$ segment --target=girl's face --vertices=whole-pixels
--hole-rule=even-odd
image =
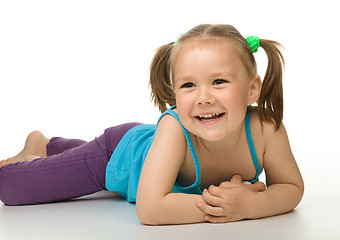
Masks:
[[[243,125],[247,107],[247,105],[255,102],[258,98],[251,97],[254,93],[253,83],[262,84],[258,76],[251,78],[239,58],[236,51],[224,44],[209,44],[205,43],[201,44],[191,42],[187,45],[184,45],[178,54],[176,60],[174,67],[174,84],[176,95],[176,102],[178,114],[183,125],[190,132],[204,140],[209,141],[219,141],[232,136],[240,130]]]

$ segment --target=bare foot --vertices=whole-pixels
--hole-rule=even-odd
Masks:
[[[24,149],[15,156],[2,161],[0,161],[0,167],[1,167],[7,164],[12,163],[24,161],[31,161],[37,158],[46,157],[47,157],[46,149],[46,145],[47,145],[50,139],[46,138],[41,132],[37,131],[32,131],[28,136],[25,143]]]

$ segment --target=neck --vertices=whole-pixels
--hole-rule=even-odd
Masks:
[[[219,141],[207,141],[203,139],[199,138],[197,138],[197,142],[198,146],[203,148],[207,150],[208,152],[213,153],[218,153],[222,151],[224,152],[227,150],[232,149],[236,149],[236,148],[240,142],[241,138],[245,131],[244,126],[244,121],[243,124],[228,136],[223,139]]]

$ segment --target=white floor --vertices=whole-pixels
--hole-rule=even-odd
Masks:
[[[0,203],[0,240],[32,239],[36,240],[71,239],[98,239],[102,240],[107,239],[213,239],[266,239],[277,240],[282,239],[286,240],[321,239],[340,239],[340,221],[338,220],[340,199],[339,194],[333,197],[311,189],[306,191],[304,199],[300,206],[293,212],[279,216],[262,219],[223,224],[195,224],[171,226],[145,226],[140,223],[135,212],[135,205],[127,202],[114,193],[102,192],[71,201],[43,205],[14,207],[6,206]]]

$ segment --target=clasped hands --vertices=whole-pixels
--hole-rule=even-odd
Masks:
[[[256,196],[258,192],[263,192],[266,188],[265,184],[261,182],[256,182],[253,184],[243,184],[242,176],[238,175],[234,175],[230,181],[223,182],[218,186],[211,186],[207,189],[204,189],[202,196],[204,201],[198,201],[197,206],[200,210],[206,213],[205,220],[212,223],[220,223],[236,221],[244,219],[251,218],[251,214],[254,210],[253,204],[256,200]]]

